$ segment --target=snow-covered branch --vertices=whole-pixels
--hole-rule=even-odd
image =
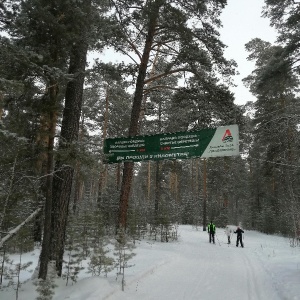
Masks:
[[[2,248],[5,242],[6,242],[15,235],[16,235],[21,228],[28,223],[40,212],[42,208],[41,207],[36,210],[24,221],[19,225],[13,229],[9,231],[7,235],[3,238],[1,239],[0,244],[0,249]]]

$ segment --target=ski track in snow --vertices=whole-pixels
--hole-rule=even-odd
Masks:
[[[110,293],[103,298],[108,300],[121,299],[132,299],[154,300],[161,299],[161,295],[164,295],[164,300],[192,300],[196,299],[205,300],[213,299],[228,300],[280,300],[277,290],[272,282],[272,278],[264,268],[260,261],[257,257],[254,248],[250,246],[243,248],[235,246],[236,236],[234,235],[232,239],[232,244],[228,245],[220,241],[225,239],[222,233],[216,236],[216,245],[208,242],[208,233],[198,230],[192,229],[185,233],[184,236],[191,235],[186,240],[179,238],[179,242],[172,242],[177,256],[171,255],[172,260],[168,259],[168,252],[160,263],[154,262],[155,266],[151,268],[146,272],[125,278],[126,284],[124,292],[116,291]],[[176,272],[178,275],[175,281],[170,285],[169,280],[163,281],[171,273]],[[220,273],[223,277],[220,284]],[[226,261],[220,261],[221,256]],[[175,278],[173,274],[171,278]],[[189,274],[193,274],[192,278]],[[157,287],[153,290],[153,286]]]
[[[289,248],[288,239],[245,230],[244,239],[245,248],[236,247],[236,234],[232,236],[231,244],[226,244],[227,238],[222,228],[217,228],[216,244],[209,244],[208,233],[189,225],[181,225],[178,231],[178,241],[165,243],[142,240],[133,251],[136,255],[128,262],[133,267],[125,268],[125,290],[121,289],[121,276],[117,277],[115,271],[110,272],[107,278],[86,274],[86,269],[76,284],[67,286],[64,280],[58,279],[53,300],[207,300],[300,300],[298,284],[300,277],[299,248]],[[19,300],[30,300],[36,299],[35,288],[30,280],[20,288]],[[0,291],[0,300],[16,300],[13,289],[11,292]],[[23,259],[38,258],[38,253],[33,254],[27,253]]]

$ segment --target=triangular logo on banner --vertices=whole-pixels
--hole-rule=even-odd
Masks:
[[[232,142],[233,140],[232,134],[231,133],[229,129],[226,129],[226,130],[223,136],[222,141],[225,142]]]

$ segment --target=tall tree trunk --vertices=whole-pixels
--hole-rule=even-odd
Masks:
[[[73,201],[72,210],[74,214],[77,212],[78,208],[78,203],[79,203],[81,199],[80,197],[80,193],[82,185],[81,170],[81,164],[80,160],[77,160],[74,172],[74,192]],[[84,117],[82,117],[81,122],[81,126],[79,130],[79,142],[82,143],[84,134]]]
[[[204,158],[203,163],[203,231],[206,231],[207,217],[207,167],[206,158]]]
[[[2,120],[3,112],[3,95],[0,91],[0,122]]]
[[[4,202],[1,209],[0,216],[0,239],[1,237],[1,233],[3,229],[2,225],[3,227],[4,220],[6,216],[6,210],[7,210],[9,206],[9,202],[13,189],[14,182],[15,180],[15,175],[16,177],[15,171],[17,163],[18,154],[17,153],[12,167],[11,176],[9,184],[7,191],[7,195],[5,197]]]
[[[121,167],[120,163],[117,164],[116,173],[116,186],[117,190],[120,190],[120,183],[121,171]]]
[[[138,127],[143,95],[144,82],[146,77],[147,65],[148,65],[151,48],[154,40],[154,36],[156,28],[157,21],[162,0],[156,0],[152,5],[152,11],[150,14],[149,20],[148,31],[146,39],[143,53],[140,65],[137,79],[135,92],[132,109],[130,126],[129,129],[129,136],[134,136],[138,134]],[[124,166],[120,197],[118,225],[121,230],[126,230],[127,214],[128,204],[132,181],[133,176],[134,164],[133,162],[125,162]]]
[[[156,165],[155,192],[155,208],[154,206],[155,212],[155,219],[156,227],[158,224],[159,207],[159,203],[161,202],[161,167],[160,169],[161,164],[160,161],[156,161]],[[161,131],[161,126],[162,128],[161,122],[162,108],[161,101],[159,102],[158,115],[158,129],[157,127],[159,134]]]
[[[67,84],[65,99],[65,108],[64,106],[62,125],[58,153],[63,153],[64,157],[68,156],[67,160],[60,155],[57,160],[55,166],[55,175],[53,179],[53,194],[52,198],[53,202],[52,213],[52,242],[51,259],[56,261],[57,276],[61,276],[65,241],[65,235],[72,184],[76,154],[73,148],[78,139],[80,114],[81,116],[82,99],[85,71],[88,44],[83,32],[82,39],[76,42],[73,47],[70,58],[69,74],[74,74],[74,79]]]
[[[151,192],[151,161],[148,161],[148,169],[147,184],[147,196],[148,202],[150,202]]]
[[[42,279],[46,280],[49,260],[50,259],[51,239],[51,221],[52,199],[52,191],[53,169],[54,160],[53,158],[54,140],[56,128],[57,120],[57,111],[51,111],[49,118],[49,135],[47,157],[47,165],[46,170],[47,174],[43,188],[45,196],[44,215],[44,225],[42,247],[40,257],[40,264],[39,273],[38,277]],[[50,92],[50,97],[53,102],[51,103],[56,103],[58,90],[56,85],[54,86],[52,85]]]
[[[156,226],[160,225],[158,223],[159,205],[161,198],[161,181],[160,164],[161,166],[160,161],[156,161],[156,170],[155,187],[155,202],[154,206],[155,216],[155,224]]]
[[[81,198],[82,180],[80,174],[80,164],[79,161],[75,168],[74,175],[75,179],[74,180],[74,193],[72,209],[72,210],[75,215],[78,211],[78,206],[80,202]]]
[[[41,189],[43,197],[46,198],[43,212],[45,213],[47,202],[49,198],[47,194],[52,187],[52,182],[49,181],[49,177],[53,171],[53,154],[54,138],[57,119],[56,105],[57,101],[58,89],[57,82],[50,79],[47,90],[49,95],[49,103],[52,109],[48,112],[43,113],[40,117],[39,124],[40,129],[39,130],[36,137],[36,155],[37,159],[35,167],[36,171],[36,175],[41,178]],[[42,215],[38,215],[35,220],[33,229],[34,233],[34,242],[42,242],[42,236],[43,220]],[[49,168],[49,160],[51,160],[51,168]]]
[[[102,145],[102,149],[104,146],[104,142],[106,138],[107,134],[108,119],[109,99],[109,89],[107,85],[106,92],[105,105],[104,122],[103,126]],[[102,200],[102,195],[104,184],[106,180],[107,170],[107,165],[100,165],[100,172],[98,188],[98,202],[99,204]]]

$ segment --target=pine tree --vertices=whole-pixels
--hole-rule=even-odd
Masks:
[[[93,248],[90,257],[90,261],[88,264],[88,272],[92,274],[94,276],[99,276],[104,273],[105,277],[111,271],[112,271],[114,263],[114,259],[108,255],[111,251],[107,248],[105,248],[104,237],[97,242],[98,243],[93,243]]]
[[[126,5],[121,1],[115,1],[116,13],[114,17],[119,22],[116,26],[119,37],[110,37],[109,41],[116,50],[126,52],[128,48],[133,51],[137,57],[137,65],[138,69],[130,123],[128,135],[133,137],[139,133],[139,122],[143,98],[146,85],[151,83],[160,78],[165,77],[171,74],[187,72],[195,74],[198,78],[203,77],[214,78],[213,65],[225,76],[233,74],[232,63],[224,59],[222,53],[223,44],[218,40],[216,28],[220,25],[218,16],[226,1],[206,1],[200,5],[197,1],[192,1],[189,6],[179,0],[176,7],[163,0],[157,0],[143,5],[138,2],[132,1]],[[124,229],[126,226],[127,208],[134,168],[133,164],[125,161],[120,199],[119,225]],[[155,74],[151,74],[147,66],[153,64],[157,53],[165,59],[169,58],[166,68]],[[187,25],[189,19],[195,18],[198,23],[199,27],[191,28]],[[130,31],[130,37],[127,33],[132,24],[129,20],[134,21],[135,29]],[[131,40],[135,40],[139,43],[133,44]],[[134,39],[134,33],[139,37]]]
[[[135,256],[135,253],[131,252],[133,251],[135,247],[134,245],[128,236],[123,232],[119,232],[119,234],[116,240],[115,245],[115,250],[114,255],[116,256],[115,265],[116,269],[117,267],[117,280],[119,275],[120,277],[121,275],[121,281],[122,291],[124,291],[126,283],[125,280],[125,269],[131,267],[128,263],[131,258]]]
[[[253,94],[257,96],[257,100],[254,105],[255,109],[254,120],[254,133],[253,145],[250,150],[251,165],[252,169],[253,201],[255,205],[257,225],[264,231],[272,233],[278,231],[286,233],[292,229],[288,222],[291,217],[297,223],[294,212],[291,216],[287,211],[287,207],[293,206],[293,210],[297,209],[291,200],[297,189],[298,184],[296,179],[298,171],[293,167],[299,160],[298,151],[296,150],[299,146],[299,133],[297,129],[297,117],[295,118],[294,112],[297,111],[297,105],[298,99],[296,95],[299,82],[291,67],[292,64],[290,58],[284,59],[282,55],[285,51],[282,46],[274,46],[258,39],[254,39],[246,45],[247,49],[250,53],[249,58],[256,62],[256,69],[244,80],[248,83]],[[278,220],[281,220],[281,225],[278,229]]]
[[[48,267],[47,276],[46,280],[39,278],[35,284],[37,287],[36,291],[38,292],[38,296],[37,296],[36,300],[53,300],[54,290],[56,286],[55,279],[57,276],[56,274],[55,261],[50,261]]]

